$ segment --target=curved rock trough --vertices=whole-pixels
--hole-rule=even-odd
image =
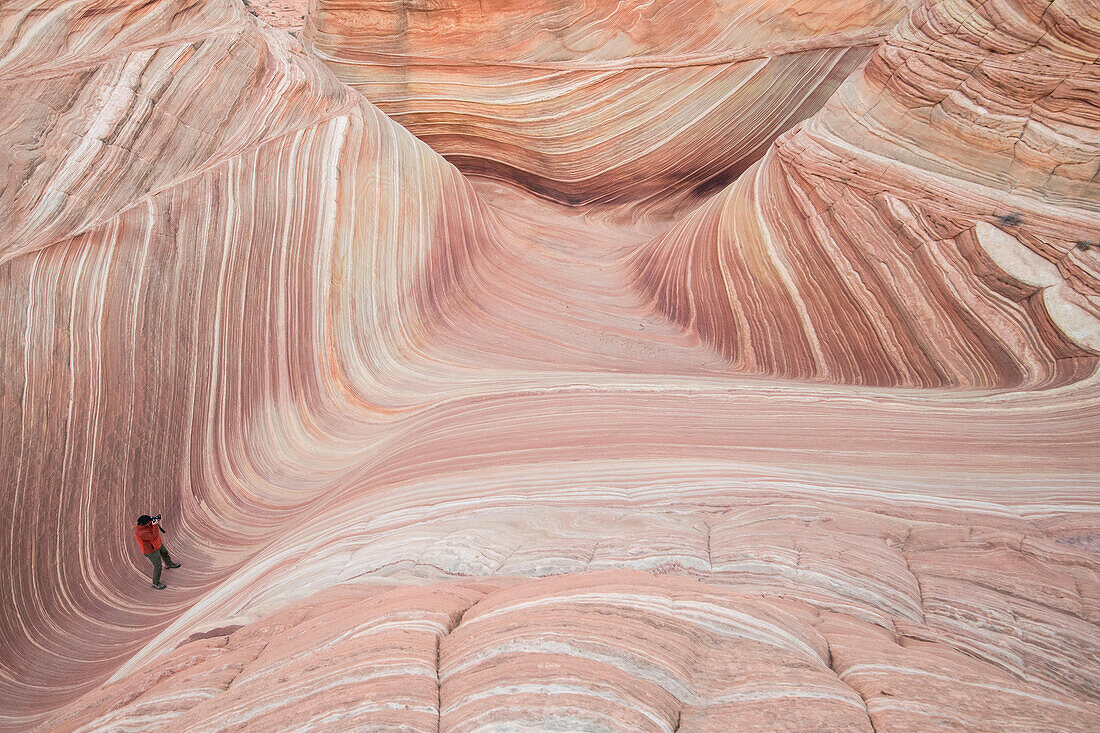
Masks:
[[[317,0],[309,4],[226,0],[16,0],[0,4],[0,469],[0,729],[68,730],[1094,731],[1100,726],[1100,13],[1096,0],[812,0],[604,2]],[[163,511],[175,568],[156,592],[131,532],[134,516]]]

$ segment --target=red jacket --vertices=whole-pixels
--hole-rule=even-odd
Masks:
[[[152,553],[161,547],[160,530],[159,525],[150,523],[146,525],[137,525],[135,528],[135,535],[141,547],[141,552],[144,554]]]

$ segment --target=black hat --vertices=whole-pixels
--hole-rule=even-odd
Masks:
[[[139,525],[144,525],[148,524],[152,522],[152,517],[148,515],[142,515],[138,518],[137,523]]]

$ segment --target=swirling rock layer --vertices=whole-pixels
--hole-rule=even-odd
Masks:
[[[819,114],[779,141],[750,173],[637,254],[637,283],[669,317],[718,349],[743,371],[879,385],[996,387],[1050,387],[1079,379],[1096,368],[1099,258],[1092,242],[1100,216],[1100,143],[1095,106],[1100,30],[1095,24],[1067,37],[1068,14],[1088,16],[1087,4],[1044,14],[1025,5],[941,2],[917,8]]]
[[[814,112],[903,14],[906,5],[890,0],[834,1],[823,7],[811,2],[696,2],[692,0],[608,3],[587,1],[519,3],[444,2],[413,10],[402,3],[323,0],[306,25],[306,44],[348,84],[467,173],[518,183],[543,196],[571,203],[622,202],[714,191],[757,159],[778,134]]]
[[[4,727],[52,730],[478,730],[508,728],[616,730],[1093,730],[1100,726],[1100,426],[1096,167],[1100,166],[1095,4],[951,1],[919,4],[824,103],[902,10],[899,6],[763,4],[738,16],[689,4],[595,6],[530,7],[441,7],[437,13],[363,2],[317,2],[306,38],[335,72],[235,2],[24,2],[0,7],[0,127],[6,166],[0,193],[0,462],[10,480],[0,494],[0,720]],[[359,94],[381,67],[443,92],[432,122],[446,128],[474,109],[461,167],[488,175],[472,183],[442,157],[448,145],[402,114],[421,141]],[[498,73],[513,79],[553,123],[538,133],[457,93]],[[163,510],[178,570],[166,570],[167,591],[153,591],[130,530],[134,515]],[[758,62],[768,81],[769,122],[747,125],[724,82]],[[605,73],[623,116],[582,118],[587,80]],[[629,91],[651,61],[661,93]],[[553,63],[583,82],[562,98]],[[706,107],[705,124],[667,115]]]

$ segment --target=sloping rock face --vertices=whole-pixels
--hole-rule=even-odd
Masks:
[[[0,193],[0,463],[9,479],[0,495],[0,726],[49,730],[1081,730],[1100,728],[1100,393],[1098,389],[1098,29],[1095,3],[954,0],[917,5],[825,104],[848,56],[853,70],[901,7],[762,3],[735,19],[699,4],[558,6],[571,24],[531,5],[411,12],[406,5],[316,2],[305,40],[333,69],[235,2],[25,2],[0,7],[0,135],[6,168]],[[653,177],[636,180],[631,137],[611,118],[574,126],[589,136],[573,147],[506,115],[470,126],[459,149],[397,111],[419,139],[372,104],[372,82],[337,79],[389,70],[443,91],[432,125],[456,125],[471,108],[496,116],[473,91],[510,61],[565,65],[656,58],[660,82],[631,100],[633,121],[653,120]],[[701,116],[732,131],[724,138],[666,118],[673,89],[692,107],[730,95],[722,83],[673,81],[670,60],[829,36],[832,72],[779,72],[815,53],[802,44],[758,60],[782,101],[763,135],[740,117],[745,100]],[[130,532],[134,516],[163,510],[176,569],[156,592]],[[630,98],[623,76],[605,89],[591,93],[597,108]],[[440,155],[468,149],[472,182]],[[575,101],[545,105],[568,129]],[[711,184],[745,166],[734,184],[706,193]],[[719,58],[720,78],[750,60]],[[670,171],[661,158],[675,148],[685,167]],[[537,73],[519,78],[539,100]],[[783,132],[761,159],[750,151]]]
[[[542,196],[571,203],[632,203],[715,191],[758,158],[777,135],[814,113],[905,13],[906,4],[897,0],[769,0],[765,2],[674,0],[491,2],[448,0],[415,6],[393,1],[320,0],[306,27],[306,44],[346,82],[464,171],[520,184]]]
[[[1096,226],[1100,218],[1100,145],[1096,101],[1100,27],[1076,20],[1095,16],[1095,4],[1062,3],[1040,8],[1025,3],[942,3],[919,6],[819,114],[782,138],[753,170],[637,255],[638,285],[674,320],[723,352],[744,371],[881,385],[995,387],[1051,387],[1080,379],[1095,369],[1100,261]]]

